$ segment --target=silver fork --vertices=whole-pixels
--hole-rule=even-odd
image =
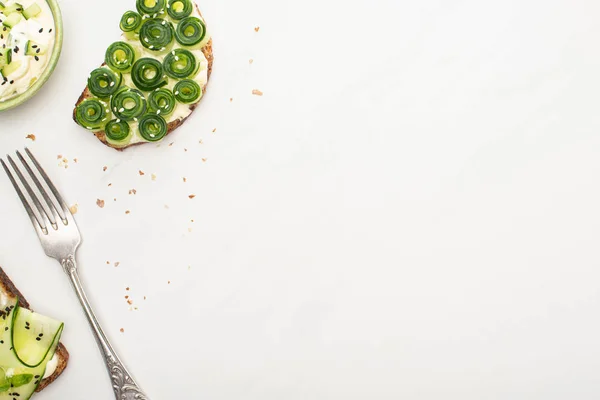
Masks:
[[[2,165],[24,206],[32,222],[47,256],[54,258],[61,264],[75,291],[84,310],[106,364],[115,394],[116,400],[148,400],[147,396],[137,384],[117,355],[103,331],[95,315],[84,291],[79,277],[75,254],[78,247],[81,242],[81,236],[73,216],[60,194],[44,170],[28,148],[24,149],[30,160],[28,162],[19,151],[15,152],[21,164],[21,169],[9,154],[7,159],[17,178],[13,174],[4,160],[0,159]],[[33,183],[41,196],[37,195],[21,170],[23,166],[26,174]],[[36,170],[50,191],[46,190],[34,170]],[[16,180],[18,179],[28,196],[24,194]]]

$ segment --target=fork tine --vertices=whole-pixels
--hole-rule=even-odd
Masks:
[[[47,234],[47,230],[40,222],[34,213],[30,205],[17,183],[13,175],[7,166],[4,160],[0,159],[0,162],[9,178],[18,195],[30,218],[38,235]]]
[[[37,209],[40,217],[43,221],[45,226],[50,225],[56,230],[58,227],[55,222],[52,221],[46,210],[39,201],[38,197],[33,190],[14,161],[11,156],[7,155],[8,160],[16,174],[19,179],[29,195]]]
[[[43,168],[37,160],[29,149],[25,146],[25,152],[26,152],[45,182],[52,192],[55,198],[58,202],[62,208],[65,216],[67,220],[66,224],[73,221],[73,217],[67,205],[63,199],[59,192],[50,179]]]
[[[66,225],[65,219],[60,216],[58,211],[54,205],[54,204],[48,195],[46,191],[36,176],[27,162],[18,150],[16,153],[22,164],[24,165],[30,176],[42,195],[48,207],[51,211],[53,215],[56,222],[62,220]]]

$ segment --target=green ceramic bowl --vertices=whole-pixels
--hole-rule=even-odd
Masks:
[[[46,68],[36,82],[25,92],[9,100],[0,102],[0,111],[2,111],[19,106],[34,96],[47,81],[57,65],[61,53],[63,40],[63,26],[61,12],[57,0],[46,0],[52,12],[55,25],[55,30],[56,34],[54,47],[48,64]]]

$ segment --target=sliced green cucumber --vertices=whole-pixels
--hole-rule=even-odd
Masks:
[[[184,46],[195,47],[204,42],[206,37],[206,27],[203,21],[196,17],[188,17],[179,22],[176,29],[175,34],[177,42]]]
[[[110,45],[107,50],[105,56],[105,61],[108,66],[115,71],[123,73],[131,70],[136,57],[134,48],[126,42],[119,41]]]
[[[168,79],[165,74],[161,62],[153,58],[142,58],[137,60],[132,69],[131,74],[131,78],[136,87],[143,91],[151,91],[157,88],[164,86],[168,83]]]
[[[20,313],[17,299],[0,294],[0,400],[28,400],[37,388],[43,377],[47,363],[53,358],[62,330],[62,324],[45,319],[32,318],[30,322],[30,330],[40,331],[45,329],[44,324],[48,323],[56,328],[47,330],[48,334],[52,339],[44,342],[35,340],[26,346],[34,347],[33,353],[45,354],[43,360],[34,368],[27,367],[18,359],[14,348],[13,337],[17,338],[23,334],[17,325],[21,319],[15,317]]]
[[[123,15],[120,22],[120,27],[123,32],[138,32],[142,24],[142,16],[138,13],[134,11],[126,11]]]
[[[167,123],[163,117],[159,115],[155,114],[147,114],[139,119],[138,127],[140,136],[144,139],[149,142],[155,142],[160,140],[164,138],[168,131],[168,127]]]
[[[167,116],[171,114],[174,110],[177,104],[176,99],[174,95],[169,89],[165,88],[161,88],[153,91],[149,94],[148,99],[148,106],[150,113],[161,114],[159,115]]]
[[[30,19],[35,17],[41,13],[42,11],[41,7],[36,3],[34,3],[22,11],[22,15],[27,19]]]
[[[0,50],[0,69],[4,68],[6,65],[11,63],[12,59],[12,49],[3,49],[5,50]]]
[[[180,20],[186,17],[190,16],[193,11],[193,5],[191,0],[168,0],[167,11],[170,17],[175,20]]]
[[[107,140],[112,144],[121,144],[128,143],[131,132],[131,130],[128,122],[123,120],[118,119],[114,119],[109,121],[105,127],[105,132]]]
[[[6,7],[4,3],[0,1],[0,12],[3,12],[4,11]]]
[[[91,93],[96,97],[106,99],[118,91],[122,81],[122,74],[113,72],[109,67],[103,66],[92,71],[88,80],[88,87]]]
[[[4,19],[3,24],[5,26],[12,29],[12,28],[20,22],[23,18],[22,14],[15,12],[13,12]]]
[[[202,89],[198,83],[190,79],[185,79],[180,81],[175,85],[174,89],[174,93],[175,97],[180,103],[187,104],[195,103],[201,98],[203,93]]]
[[[36,56],[42,55],[47,53],[48,48],[46,45],[42,45],[34,41],[28,40],[25,47],[26,49],[26,55],[32,56]]]
[[[177,79],[182,79],[194,77],[199,69],[200,65],[197,61],[195,56],[190,51],[183,49],[176,49],[172,51],[164,58],[163,65],[165,72],[168,76]]]
[[[145,20],[140,29],[139,36],[140,41],[143,46],[148,49],[155,52],[162,52],[171,48],[174,43],[174,29],[172,23],[161,18],[153,18]]]
[[[138,12],[143,15],[151,15],[151,16],[160,14],[164,13],[165,6],[166,4],[166,0],[137,0],[136,5]]]
[[[23,61],[24,60],[16,60],[3,67],[2,72],[4,76],[8,77],[17,72],[22,67]]]
[[[100,131],[110,119],[111,113],[107,103],[97,98],[90,98],[85,100],[77,106],[75,114],[75,119],[78,124],[91,131]]]
[[[46,359],[52,344],[55,340],[56,336],[62,332],[63,327],[62,323],[20,307],[19,307],[15,314],[13,323],[12,336],[13,349],[16,357],[27,367],[34,368],[38,366]]]
[[[15,13],[19,13],[19,14],[23,11],[23,7],[22,5],[18,3],[14,3],[9,5],[4,8],[3,13],[8,16],[9,15]]]
[[[142,116],[146,111],[147,107],[147,103],[143,93],[136,89],[124,88],[112,96],[110,106],[113,113],[119,119],[126,121],[133,120]]]

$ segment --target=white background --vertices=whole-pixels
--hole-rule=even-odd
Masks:
[[[385,399],[597,399],[600,394],[599,252],[600,230],[600,2],[589,0],[419,0],[304,0],[206,0],[200,5],[214,37],[216,62],[206,97],[192,119],[159,147],[148,145],[119,153],[105,147],[71,121],[70,113],[90,71],[101,62],[104,50],[118,35],[118,19],[134,0],[61,0],[66,31],[63,56],[53,77],[34,100],[15,110],[0,114],[0,151],[4,153],[28,145],[38,155],[70,204],[79,204],[77,219],[85,241],[79,253],[82,278],[111,339],[152,399],[268,400]],[[8,180],[0,176],[0,263],[39,311],[66,321],[64,341],[73,356],[67,372],[39,399],[112,399],[110,385],[90,331],[60,267],[44,255]],[[59,167],[58,154],[69,159],[69,168]],[[128,293],[138,310],[133,312],[123,297]],[[31,132],[38,137],[34,144],[24,138]],[[252,89],[262,89],[264,97],[252,96]]]

